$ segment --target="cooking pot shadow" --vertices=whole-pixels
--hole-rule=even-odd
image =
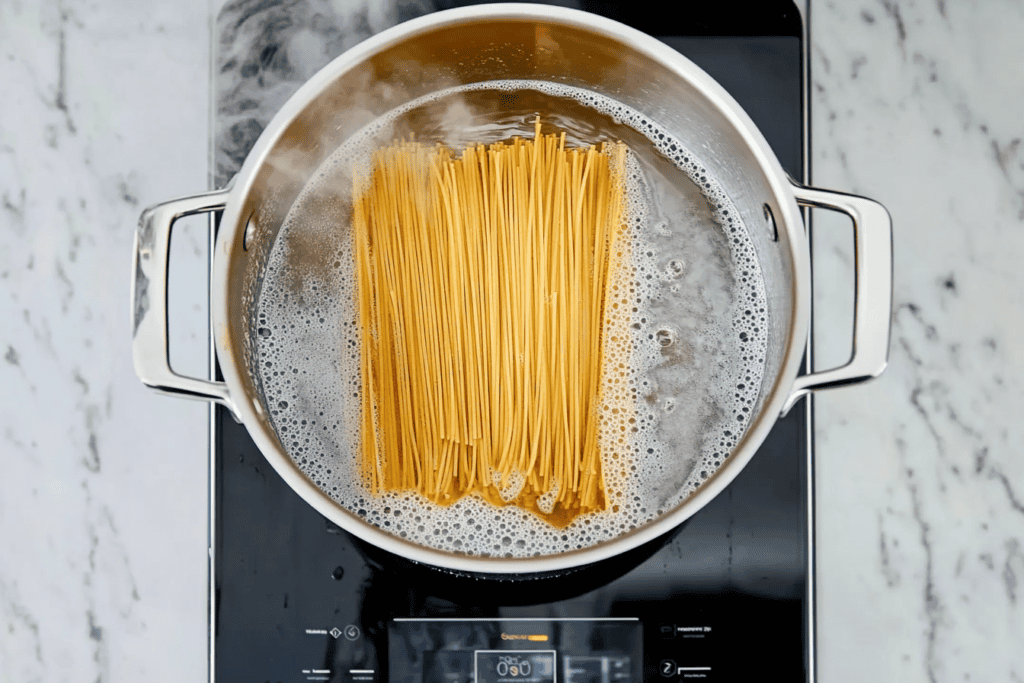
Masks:
[[[384,585],[415,587],[417,591],[451,603],[476,606],[490,605],[513,606],[524,606],[557,602],[583,595],[617,580],[648,560],[669,543],[687,526],[688,519],[664,534],[630,550],[597,562],[548,572],[498,573],[473,572],[439,567],[415,561],[395,554],[352,536],[353,545],[374,569],[385,577]]]

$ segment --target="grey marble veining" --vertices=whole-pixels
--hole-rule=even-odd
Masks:
[[[206,188],[210,133],[214,140],[214,185],[224,185],[280,104],[325,62],[373,32],[430,8],[427,0],[388,3],[297,0],[231,2],[221,8],[196,0],[163,7],[109,0],[98,5],[11,2],[0,8],[0,300],[0,463],[0,682],[202,680],[206,677],[206,407],[158,396],[141,388],[131,367],[129,286],[131,236],[143,206]],[[815,184],[876,197],[894,218],[896,292],[890,367],[880,381],[817,396],[819,675],[824,683],[870,679],[905,682],[1024,681],[1024,419],[1024,357],[1016,351],[1024,329],[1024,297],[1018,268],[1024,254],[1024,78],[1018,38],[1024,33],[1024,6],[1008,0],[973,2],[812,2],[812,165]],[[841,362],[849,350],[851,305],[849,226],[818,211],[815,220],[816,355],[820,366]],[[175,251],[186,289],[205,287],[205,254],[201,232],[183,229]],[[172,328],[174,358],[202,367],[205,332],[201,313]],[[209,132],[210,33],[218,37],[212,58],[218,128]],[[174,308],[194,314],[187,297]]]
[[[1024,133],[1024,75],[1013,37],[1024,27],[1024,10],[1015,3],[814,3],[812,169],[815,182],[875,197],[890,209],[895,231],[895,306],[890,367],[880,380],[866,387],[820,395],[817,404],[819,570],[821,679],[848,680],[850,664],[865,655],[888,680],[1021,680],[1024,676],[1024,618],[1020,584],[1024,576],[1024,462],[1021,457],[1024,361],[1016,349],[1024,329],[1019,264],[1024,244],[1024,158],[1019,142]],[[818,360],[839,360],[848,349],[849,301],[828,282],[849,269],[848,228],[839,221],[821,220],[815,232],[818,298]]]
[[[162,399],[141,388],[131,365],[128,291],[132,235],[143,205],[205,187],[207,39],[205,2],[185,2],[174,8],[141,8],[128,3],[84,4],[6,2],[0,9],[0,211],[0,460],[0,682],[163,679],[169,665],[185,679],[205,676],[205,407]],[[179,328],[171,343],[206,356],[203,338]],[[203,267],[199,245],[183,240],[184,272]]]

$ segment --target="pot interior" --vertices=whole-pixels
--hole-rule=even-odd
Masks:
[[[501,16],[471,17],[439,23],[436,16],[416,30],[389,32],[337,59],[302,89],[272,123],[244,168],[222,225],[218,258],[226,256],[227,338],[217,343],[237,363],[244,392],[258,402],[258,419],[246,426],[277,447],[268,459],[286,459],[340,507],[334,521],[351,528],[368,524],[444,553],[523,557],[566,553],[614,541],[680,513],[692,496],[729,473],[737,453],[752,451],[777,416],[762,410],[783,387],[783,370],[794,343],[794,231],[803,229],[750,144],[750,134],[705,86],[705,76],[683,60],[656,60],[650,49],[569,18]],[[645,248],[652,247],[647,271],[666,281],[640,306],[657,355],[638,393],[638,410],[653,417],[660,458],[641,462],[636,473],[625,467],[618,493],[633,515],[569,526],[568,535],[511,508],[490,514],[483,502],[461,516],[430,517],[409,495],[381,504],[353,487],[358,439],[358,350],[347,226],[351,199],[350,162],[370,123],[379,129],[377,142],[410,135],[455,146],[504,138],[530,129],[537,114],[549,131],[558,127],[582,143],[620,139],[637,155],[646,180]],[[589,92],[624,106],[613,112],[585,98]],[[497,81],[518,82],[510,91],[487,86]],[[679,149],[654,144],[662,133]],[[477,533],[451,530],[460,519]]]

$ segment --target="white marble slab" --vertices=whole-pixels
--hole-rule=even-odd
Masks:
[[[893,216],[895,239],[895,308],[890,368],[871,385],[821,395],[817,401],[820,680],[965,681],[1024,681],[1024,476],[1022,402],[1024,357],[1017,351],[1024,328],[1024,300],[1018,268],[1024,251],[1024,76],[1018,38],[1024,31],[1024,13],[1019,3],[888,2],[875,3],[813,2],[813,177],[816,183],[870,196],[886,205]],[[821,221],[816,232],[818,284],[819,360],[840,360],[848,350],[849,289],[830,288],[830,278],[849,269],[849,256],[825,230],[850,240],[842,221]]]
[[[873,196],[890,208],[895,224],[896,286],[891,366],[874,384],[821,395],[817,401],[819,664],[820,681],[1023,681],[1024,677],[1024,461],[1020,455],[1024,361],[1016,350],[1024,308],[1017,268],[1024,251],[1024,65],[1018,43],[1024,31],[1024,9],[1012,2],[813,2],[813,177],[817,184]],[[207,492],[206,414],[203,405],[159,397],[140,387],[131,365],[128,291],[132,232],[143,206],[207,186],[210,24],[213,11],[206,0],[189,0],[166,7],[112,0],[94,6],[5,2],[0,13],[0,317],[0,464],[0,681],[204,680],[207,666],[206,539]],[[816,221],[817,350],[819,362],[841,361],[849,346],[849,233],[842,220]],[[175,306],[174,361],[184,368],[203,366],[205,333],[192,299],[204,287],[205,263],[199,229],[184,233],[175,255],[184,290]],[[332,12],[353,8],[375,22],[388,16],[377,6],[331,2]]]
[[[206,674],[206,491],[207,485],[206,406],[158,397],[139,384],[131,364],[129,302],[131,243],[141,209],[148,204],[205,188],[207,182],[209,25],[206,0],[188,0],[175,4],[4,2],[0,7],[0,277],[0,463],[0,682],[203,680]],[[200,329],[176,328],[172,341],[185,365],[202,367],[206,341]],[[181,274],[205,278],[201,244],[183,239]]]

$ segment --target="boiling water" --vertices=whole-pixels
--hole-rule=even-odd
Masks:
[[[765,290],[754,248],[734,206],[697,158],[652,121],[620,103],[589,91],[544,82],[503,80],[437,92],[378,119],[348,141],[322,165],[292,207],[272,249],[256,307],[259,381],[281,443],[299,468],[336,501],[377,527],[426,546],[475,555],[520,556],[551,554],[593,545],[648,523],[689,497],[726,459],[745,430],[761,386],[767,336]],[[546,132],[564,130],[571,145],[621,140],[631,149],[627,187],[633,232],[632,267],[619,285],[619,324],[632,332],[632,342],[606,348],[606,368],[625,366],[625,372],[605,372],[605,403],[601,408],[603,461],[610,510],[581,516],[561,530],[514,506],[497,508],[470,496],[449,507],[435,506],[412,492],[372,496],[360,476],[360,347],[350,223],[352,166],[367,165],[374,148],[413,134],[420,141],[441,142],[457,150],[469,144],[532,136],[535,115],[540,114]]]

